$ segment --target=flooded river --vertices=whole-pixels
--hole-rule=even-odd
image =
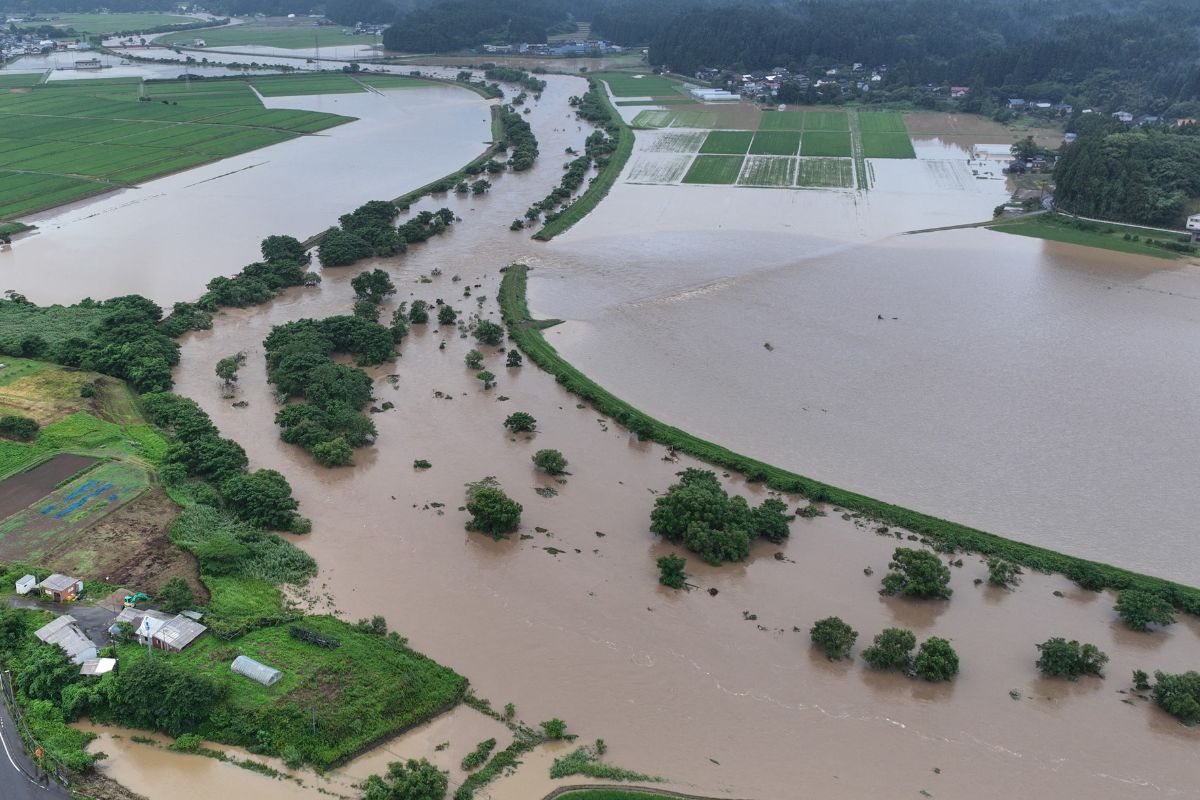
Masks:
[[[871,194],[620,185],[578,229],[545,247],[506,227],[559,181],[563,151],[586,137],[565,102],[583,89],[578,79],[555,77],[530,118],[543,154],[535,170],[498,177],[489,196],[437,199],[463,219],[450,232],[396,259],[325,271],[321,288],[292,290],[267,306],[220,314],[212,330],[186,336],[177,389],[201,403],[226,435],[244,444],[254,465],[286,473],[315,529],[298,540],[322,566],[311,591],[331,597],[350,619],[381,612],[419,650],[469,676],[477,693],[532,723],[558,715],[585,740],[606,738],[610,761],[698,793],[752,798],[973,797],[1196,798],[1197,730],[1188,730],[1128,691],[1131,669],[1183,671],[1200,664],[1200,622],[1189,618],[1164,631],[1136,635],[1114,619],[1111,594],[1084,593],[1059,576],[1028,575],[1014,592],[974,585],[987,569],[970,555],[954,570],[952,601],[920,604],[876,594],[896,538],[862,529],[831,507],[826,517],[795,522],[787,545],[757,544],[749,562],[713,569],[689,557],[690,593],[658,587],[654,559],[670,551],[647,532],[653,499],[690,460],[671,461],[662,447],[635,441],[531,366],[510,370],[490,348],[485,361],[500,381],[486,393],[462,361],[473,342],[434,325],[415,328],[396,363],[376,369],[378,399],[396,407],[373,417],[381,436],[350,469],[326,470],[278,438],[260,343],[273,324],[350,311],[352,275],[373,265],[388,269],[400,290],[394,301],[438,298],[494,318],[498,268],[517,259],[534,265],[534,311],[570,320],[546,332],[549,340],[617,393],[677,425],[775,462],[934,513],[1178,578],[1195,569],[1196,543],[1184,535],[1176,488],[1197,477],[1180,450],[1190,437],[1159,430],[1194,409],[1196,319],[1190,267],[1122,258],[974,230],[900,238],[899,230],[977,220],[996,205],[992,188],[950,190],[919,180],[931,166],[879,167]],[[886,626],[950,638],[963,660],[954,684],[932,685],[825,659],[808,645],[807,627],[833,613],[860,630],[859,649]],[[259,797],[257,777],[196,767],[182,784],[173,770],[151,769],[164,753],[115,746],[106,769],[150,797]],[[493,474],[524,507],[521,535],[499,542],[463,531],[463,484]],[[1056,634],[1095,643],[1111,656],[1106,679],[1071,683],[1037,678],[1034,644]],[[530,800],[542,791],[548,756],[540,753],[479,797]],[[545,446],[562,450],[570,462],[564,484],[535,473],[529,456]],[[212,372],[216,360],[244,350],[236,409]],[[171,275],[201,263],[225,274],[241,265],[181,248]],[[538,418],[537,435],[510,436],[501,421],[518,409]],[[299,215],[317,184],[291,184],[280,205]],[[389,196],[423,183],[416,172],[402,172]],[[763,489],[730,478],[732,488],[760,502]],[[903,181],[927,187],[905,197]],[[370,755],[372,772],[391,756]]]

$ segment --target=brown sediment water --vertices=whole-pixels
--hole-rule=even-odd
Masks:
[[[327,271],[320,290],[293,290],[266,307],[223,313],[211,331],[188,335],[178,389],[204,405],[224,433],[245,444],[254,465],[287,473],[315,528],[298,540],[322,565],[312,590],[330,595],[350,619],[381,612],[422,651],[468,675],[479,694],[499,705],[511,701],[529,723],[559,715],[584,739],[606,738],[611,763],[672,779],[701,793],[773,798],[882,796],[925,789],[936,796],[1197,796],[1193,764],[1198,735],[1126,691],[1132,668],[1188,670],[1200,659],[1200,627],[1190,618],[1164,632],[1134,635],[1115,621],[1111,594],[1083,593],[1061,577],[1029,575],[1014,592],[973,585],[987,570],[974,556],[954,571],[955,596],[949,603],[921,603],[878,596],[879,581],[897,539],[861,529],[831,508],[828,517],[797,521],[787,546],[757,545],[749,562],[712,569],[689,557],[692,593],[659,588],[653,559],[673,549],[655,541],[646,528],[653,500],[691,460],[668,461],[664,448],[640,442],[590,410],[533,367],[506,369],[501,355],[483,347],[499,385],[486,393],[461,360],[473,341],[432,325],[414,328],[395,364],[376,368],[378,398],[397,407],[373,416],[381,437],[350,469],[324,470],[278,439],[259,344],[274,323],[346,312],[353,301],[348,279],[363,268],[382,266],[398,281],[398,300],[442,298],[463,311],[485,294],[484,314],[494,319],[498,267],[518,257],[535,263],[535,304],[580,320],[588,303],[624,309],[641,336],[620,338],[625,368],[584,353],[583,366],[635,374],[634,388],[655,380],[637,364],[655,359],[664,390],[679,378],[673,361],[704,357],[703,383],[654,411],[669,421],[720,396],[739,408],[692,431],[723,441],[755,431],[774,437],[771,452],[791,457],[789,426],[763,426],[757,408],[772,401],[774,365],[758,363],[816,324],[812,313],[773,312],[769,296],[737,297],[711,327],[737,341],[740,321],[766,314],[772,323],[739,358],[754,380],[722,378],[729,356],[705,337],[684,343],[662,310],[754,282],[723,277],[730,267],[777,277],[776,292],[800,280],[788,260],[820,239],[757,234],[630,236],[573,236],[536,250],[504,224],[557,179],[553,153],[579,133],[563,134],[550,89],[531,121],[542,145],[543,163],[529,174],[504,176],[490,197],[444,200],[464,219],[450,234],[397,259]],[[839,614],[860,631],[860,647],[885,626],[899,625],[953,640],[964,670],[953,685],[932,685],[866,670],[859,662],[830,663],[808,646],[807,630],[815,618]],[[463,531],[463,484],[491,474],[525,507],[520,534],[501,542]],[[1094,642],[1111,655],[1107,681],[1051,682],[1037,677],[1034,644],[1057,634]],[[824,233],[827,255],[853,278],[854,260],[870,253],[871,218]],[[250,356],[238,384],[247,408],[231,408],[210,369],[217,359],[242,349]],[[543,446],[561,449],[571,462],[563,484],[534,472],[529,456]],[[540,422],[537,435],[509,435],[500,424],[514,410],[530,411]],[[572,353],[587,322],[548,329],[550,342]],[[667,205],[647,214],[642,228],[683,217],[667,194],[653,194]],[[909,238],[875,246],[903,253],[954,240]],[[668,300],[636,305],[665,281],[691,281]],[[848,315],[847,294],[869,290],[848,286],[823,302]],[[481,796],[525,796],[498,783]],[[763,488],[735,482],[733,488],[761,501]],[[904,211],[882,191],[868,202]],[[906,459],[902,471],[924,472],[923,461]],[[415,472],[414,459],[428,459],[433,468]],[[443,271],[428,284],[417,281],[436,267]]]
[[[186,336],[177,389],[201,403],[224,433],[245,445],[254,467],[278,468],[289,477],[315,530],[297,540],[322,566],[310,590],[330,596],[349,619],[380,613],[419,650],[469,676],[478,694],[532,722],[560,716],[585,740],[604,737],[612,764],[668,778],[698,794],[764,798],[892,796],[926,791],[936,797],[1198,797],[1194,758],[1200,737],[1128,691],[1131,669],[1183,671],[1200,663],[1200,623],[1191,617],[1164,631],[1136,635],[1114,619],[1112,595],[1082,592],[1061,577],[1031,574],[1012,592],[973,584],[987,569],[970,554],[953,571],[953,600],[929,604],[879,596],[876,590],[896,540],[830,508],[827,517],[796,521],[786,545],[757,544],[748,562],[714,569],[688,557],[691,593],[658,587],[654,559],[671,551],[647,531],[652,500],[688,465],[592,412],[535,367],[504,368],[503,355],[482,347],[499,384],[486,393],[461,360],[473,341],[433,325],[415,326],[395,364],[375,368],[377,398],[396,407],[373,417],[381,436],[350,468],[327,471],[279,440],[260,342],[275,323],[350,311],[352,275],[374,265],[388,270],[401,290],[394,300],[440,299],[494,318],[498,268],[516,259],[532,263],[534,312],[571,320],[546,332],[548,339],[609,388],[662,419],[753,455],[879,496],[1045,544],[1169,575],[1196,563],[1173,515],[1175,481],[1191,467],[1175,451],[1187,439],[1166,422],[1188,412],[1193,301],[1170,292],[1190,286],[1190,268],[973,231],[895,238],[900,230],[971,221],[995,204],[992,194],[935,184],[906,195],[903,183],[932,169],[921,161],[877,166],[877,189],[867,194],[617,185],[592,216],[545,247],[505,228],[559,180],[558,154],[587,135],[565,105],[583,84],[554,76],[531,116],[543,157],[529,173],[502,175],[490,196],[426,200],[418,208],[450,206],[463,222],[401,258],[326,270],[321,288],[291,290],[267,306],[221,313],[212,330]],[[829,663],[807,643],[811,622],[835,613],[860,630],[859,651],[878,630],[895,624],[953,640],[963,672],[953,684],[933,685],[867,670],[860,661]],[[463,484],[491,474],[525,507],[521,532],[499,542],[463,530]],[[1107,680],[1049,681],[1036,676],[1034,644],[1056,634],[1095,643],[1111,655]],[[219,357],[247,353],[234,409],[211,371]],[[564,484],[534,472],[529,456],[544,446],[561,449],[570,461]],[[525,799],[541,778],[521,771],[478,796]],[[1118,456],[1147,465],[1154,494],[1127,468],[1116,491],[1102,473]],[[508,435],[501,421],[518,409],[539,419],[537,435]],[[138,789],[152,797],[171,796],[170,772]],[[230,797],[259,796],[233,777],[220,787]],[[759,502],[765,490],[729,477],[730,487]],[[1140,520],[1137,544],[1124,542],[1123,517]],[[545,771],[547,754],[537,754],[524,768]]]

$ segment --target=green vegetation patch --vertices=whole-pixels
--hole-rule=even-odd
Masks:
[[[1185,254],[1154,243],[1174,243],[1183,246],[1188,238],[1184,236],[1176,236],[1157,230],[1110,224],[1084,223],[1055,214],[1040,214],[991,224],[987,227],[1001,232],[1067,243],[1165,259],[1183,258]]]
[[[33,72],[29,73],[12,73],[0,75],[0,89],[7,89],[28,87],[32,87],[41,81],[44,75],[44,72]]]
[[[800,133],[790,131],[760,131],[754,135],[749,151],[751,154],[762,155],[793,156],[797,155],[800,147]]]
[[[761,116],[759,124],[759,130],[780,130],[797,131],[802,130],[805,112],[799,111],[764,111]]]
[[[862,131],[860,134],[864,156],[868,158],[916,158],[915,152],[910,138],[907,133],[897,133]]]
[[[292,636],[287,625],[255,630],[231,642],[207,635],[180,654],[156,653],[154,657],[186,668],[191,673],[209,677],[229,692],[197,732],[203,737],[232,744],[260,747],[274,753],[294,752],[319,768],[331,767],[379,741],[425,721],[459,703],[466,689],[467,679],[407,647],[402,637],[368,633],[330,616],[308,616],[299,621],[304,629],[338,641],[338,647],[328,648]],[[283,677],[270,688],[231,672],[230,664],[242,654],[283,672]],[[145,648],[131,644],[120,647],[119,656],[124,669],[146,657]]]
[[[682,96],[679,82],[673,79],[649,73],[600,72],[591,76],[605,82],[614,97],[660,97]]]
[[[683,178],[683,183],[704,184],[734,184],[737,180],[742,168],[744,157],[740,156],[708,155],[698,155]]]
[[[367,91],[365,87],[351,76],[344,74],[322,74],[312,75],[276,75],[251,78],[251,85],[265,97],[355,93]]]
[[[849,121],[847,112],[841,111],[807,111],[804,116],[804,131],[849,131]]]
[[[719,467],[747,475],[777,491],[803,495],[815,502],[840,506],[928,538],[935,547],[946,552],[965,550],[988,556],[996,556],[1031,569],[1061,573],[1092,588],[1142,589],[1164,596],[1176,608],[1200,615],[1200,589],[1012,540],[855,493],[758,461],[660,422],[611,394],[565,360],[541,334],[542,325],[530,318],[525,293],[528,267],[514,264],[506,269],[499,295],[501,311],[512,338],[529,359],[554,376],[564,388],[591,403],[596,412],[607,415],[645,440],[649,439],[674,448]]]
[[[863,111],[857,114],[858,126],[860,131],[867,132],[896,133],[907,133],[907,128],[902,115],[898,112],[886,111],[875,111],[867,112]]]
[[[779,157],[750,155],[746,158],[744,167],[737,181],[737,185],[756,186],[789,187],[794,184],[797,159]]]
[[[649,100],[616,101],[615,105],[619,107],[633,107],[650,106],[673,105],[689,105],[695,103],[692,98],[679,96],[681,97],[660,97]]]
[[[289,20],[281,18],[269,18],[264,20],[223,28],[182,31],[169,34],[155,41],[162,43],[181,45],[185,47],[193,46],[196,39],[203,39],[207,48],[251,45],[289,49],[336,48],[357,45],[377,44],[377,36],[360,34],[347,34],[348,29],[333,25],[316,25],[315,21],[307,18]]]
[[[851,156],[851,141],[849,132],[823,131],[805,131],[801,142],[800,155],[805,156],[847,157]]]
[[[105,35],[125,31],[150,29],[163,26],[190,24],[200,22],[199,18],[165,14],[141,13],[90,13],[62,14],[54,13],[49,24],[62,28],[73,28],[76,32],[98,35]]]
[[[354,79],[367,86],[378,89],[385,90],[444,86],[449,84],[441,82],[399,75],[359,73],[355,75]]]
[[[746,131],[713,131],[708,134],[700,148],[700,153],[711,154],[741,155],[747,152],[754,138],[754,133]]]
[[[850,188],[854,187],[853,162],[848,159],[826,158],[803,158],[799,160],[795,184],[802,187],[841,188]]]

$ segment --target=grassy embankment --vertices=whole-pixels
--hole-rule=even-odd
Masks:
[[[907,529],[927,539],[934,547],[947,552],[965,550],[1003,558],[1040,571],[1062,573],[1093,588],[1138,588],[1160,593],[1181,610],[1200,615],[1200,589],[1022,543],[835,487],[739,454],[658,421],[611,394],[563,359],[543,336],[540,329],[557,324],[557,320],[539,321],[530,319],[525,294],[528,268],[523,265],[508,266],[501,284],[499,299],[502,315],[515,342],[528,357],[570,391],[592,403],[595,408],[645,438],[667,445],[719,467],[742,473],[751,481],[760,481],[779,491],[802,494],[815,502],[823,502],[850,509],[887,524]]]
[[[203,21],[198,17],[148,13],[63,13],[51,15],[49,23],[26,21],[17,27],[30,27],[48,24],[61,28],[73,28],[77,33],[103,36],[123,31],[144,30],[166,26],[194,24]]]
[[[176,478],[166,490],[177,505],[165,504],[158,537],[169,524],[169,542],[199,557],[200,577],[212,599],[203,608],[210,631],[182,654],[158,653],[154,658],[185,673],[210,678],[221,696],[197,730],[206,738],[326,769],[459,703],[466,689],[466,679],[408,648],[404,639],[375,625],[361,628],[327,616],[307,616],[287,605],[280,587],[301,584],[317,570],[310,557],[275,534],[239,522],[210,504],[221,504],[219,486]],[[48,422],[30,444],[0,440],[0,475],[21,473],[59,453],[76,453],[108,460],[58,484],[50,496],[51,501],[87,477],[127,484],[140,475],[142,488],[155,484],[157,471],[167,460],[171,438],[146,422],[138,402],[121,381],[42,362],[5,358],[8,371],[0,370],[0,412],[20,411]],[[95,759],[83,751],[91,737],[66,725],[83,710],[99,721],[129,724],[111,701],[120,688],[110,679],[91,704],[68,711],[67,690],[37,697],[24,694],[26,665],[38,660],[46,651],[30,633],[53,616],[46,611],[0,611],[17,619],[25,632],[0,643],[0,659],[16,678],[19,700],[33,736],[54,761],[74,771],[87,771]],[[49,500],[38,500],[0,524],[0,546],[10,551],[8,565],[0,565],[0,599],[13,591],[13,582],[28,571],[43,579],[51,570],[37,563],[50,545],[71,545],[107,512],[86,508],[62,520],[49,521],[40,512]],[[230,672],[229,663],[241,653],[283,670],[285,678],[267,688]],[[293,638],[289,628],[295,624],[338,641],[332,648]],[[116,588],[83,571],[88,599],[97,600]],[[116,652],[125,671],[145,656],[142,648],[123,644]],[[67,334],[62,319],[42,331],[48,340]],[[98,391],[91,399],[79,397],[84,383],[95,383]],[[31,319],[8,320],[7,330]],[[84,684],[72,671],[70,682]]]
[[[633,151],[634,143],[634,133],[611,104],[607,93],[595,76],[589,79],[590,86],[598,87],[598,94],[603,105],[609,111],[609,132],[617,138],[617,146],[603,170],[592,180],[587,189],[558,216],[531,237],[537,241],[548,241],[567,230],[591,212],[608,193],[616,181]]]
[[[352,121],[349,117],[317,112],[265,108],[243,79],[141,83],[141,79],[96,79],[39,84],[25,91],[0,90],[0,219],[10,219],[295,138]],[[327,85],[311,86],[310,76],[298,76],[293,84],[282,84],[291,77],[254,78],[266,94],[305,94],[312,90],[327,91]],[[364,87],[344,76],[345,91],[364,91]]]
[[[1180,233],[1173,235],[1160,230],[1149,229],[1126,225],[1088,222],[1074,219],[1060,214],[1040,214],[1006,220],[1002,219],[985,226],[1000,232],[1139,255],[1171,260],[1185,258],[1192,254],[1171,249],[1162,245],[1167,242],[1185,243],[1189,240],[1186,234]]]

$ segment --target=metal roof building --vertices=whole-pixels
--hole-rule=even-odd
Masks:
[[[89,659],[96,658],[98,650],[96,645],[80,630],[74,618],[69,615],[62,615],[36,631],[35,636],[45,644],[53,644],[59,646],[74,664],[80,664]]]
[[[231,671],[249,678],[265,686],[272,686],[282,678],[283,672],[265,665],[244,655],[240,655],[231,663]]]
[[[113,658],[92,658],[83,662],[79,675],[90,676],[102,675],[111,672],[116,668],[117,660]]]
[[[182,615],[178,615],[163,624],[153,633],[151,637],[155,645],[169,651],[180,652],[206,631],[207,627]]]

